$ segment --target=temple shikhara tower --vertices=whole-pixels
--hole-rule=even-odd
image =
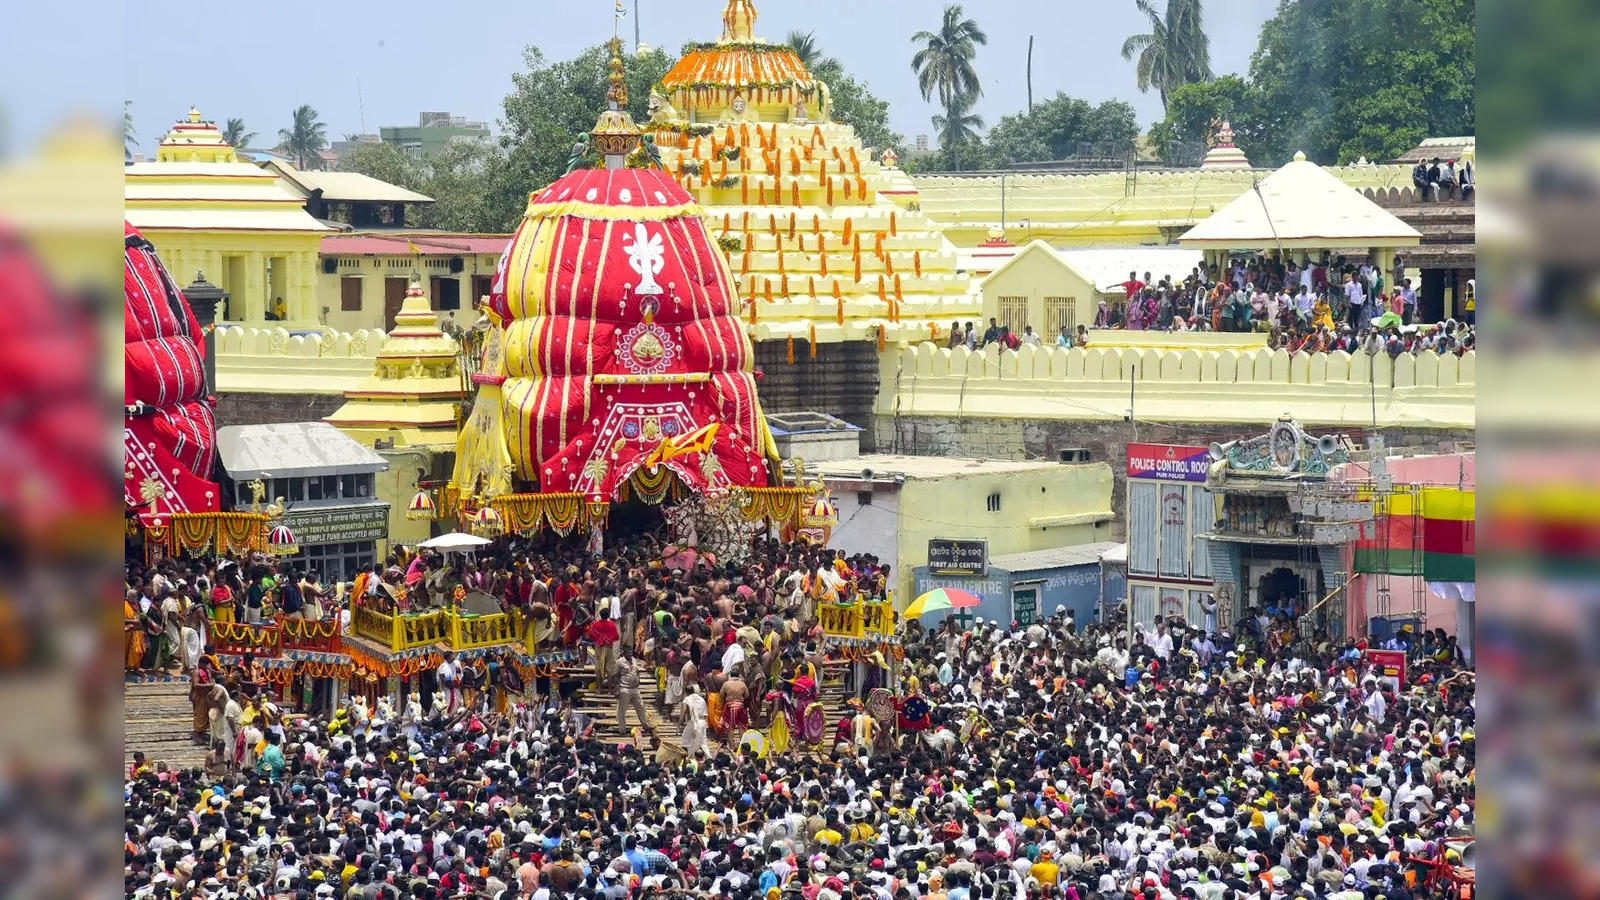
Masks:
[[[957,274],[955,249],[917,208],[916,191],[889,151],[875,157],[849,126],[833,122],[828,85],[813,78],[793,50],[753,36],[757,13],[750,0],[729,0],[724,11],[722,37],[714,43],[690,46],[650,98],[651,119],[645,131],[652,136],[668,172],[705,207],[714,237],[728,255],[744,317],[757,341],[784,337],[814,342],[926,340],[943,332],[953,318],[976,319],[981,306],[965,275]]]
[[[511,528],[522,531],[546,524],[564,532],[612,501],[635,498],[657,503],[673,489],[695,494],[768,486],[774,479],[776,452],[756,394],[751,345],[738,315],[738,297],[726,264],[693,197],[641,151],[641,134],[627,112],[619,41],[613,41],[610,108],[602,112],[590,139],[602,165],[576,169],[530,197],[522,224],[500,262],[488,313],[493,323],[486,340],[476,403],[461,434],[453,483],[464,507],[498,505]]]

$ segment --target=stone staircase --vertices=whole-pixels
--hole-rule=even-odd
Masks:
[[[143,751],[150,763],[165,762],[172,768],[185,768],[203,765],[206,748],[191,742],[192,726],[192,706],[189,699],[189,680],[181,676],[157,676],[149,679],[125,682],[125,738],[124,747],[125,763],[131,763],[134,750]]]
[[[592,687],[594,672],[592,665],[562,671],[562,678],[584,678],[586,686],[579,692],[575,707],[595,721],[595,739],[611,742],[633,741],[632,728],[635,722],[633,713],[629,713],[630,728],[625,732],[617,722],[615,692],[607,687],[595,691]],[[642,679],[641,694],[652,725],[664,744],[681,747],[682,725],[671,718],[671,711],[662,712],[661,693],[655,679]],[[841,677],[825,677],[818,697],[826,713],[824,746],[830,746],[833,728],[846,711],[848,698]],[[710,736],[713,746],[719,745],[718,735],[714,731]],[[798,742],[791,742],[791,750],[796,748]]]

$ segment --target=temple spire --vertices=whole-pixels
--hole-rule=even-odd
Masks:
[[[758,14],[752,0],[728,0],[723,15],[724,29],[721,42],[749,42],[754,40],[754,27]]]
[[[625,169],[627,157],[640,146],[641,132],[625,108],[629,99],[621,55],[622,41],[614,36],[610,42],[611,52],[607,109],[601,113],[591,134],[594,146],[604,156],[607,170]]]

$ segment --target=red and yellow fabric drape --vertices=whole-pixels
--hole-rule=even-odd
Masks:
[[[170,516],[170,526],[146,528],[146,539],[161,543],[174,553],[198,553],[212,551],[219,553],[243,553],[266,550],[266,516],[259,513],[220,512],[216,513],[175,513]]]
[[[496,497],[490,503],[501,515],[509,531],[522,534],[536,533],[547,527],[563,537],[576,530],[588,527],[594,520],[604,523],[609,505],[602,503],[590,503],[582,493],[550,493],[546,494],[515,494]]]

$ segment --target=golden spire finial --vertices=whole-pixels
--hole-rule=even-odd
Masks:
[[[622,43],[620,37],[614,37],[610,42],[611,54],[609,77],[610,86],[607,92],[608,109],[601,113],[591,134],[593,145],[605,158],[608,170],[625,168],[627,156],[640,146],[641,134],[626,108],[629,99],[621,55]]]
[[[758,14],[752,0],[728,0],[723,14],[724,30],[722,37],[722,42],[748,42],[754,40],[754,27]]]
[[[607,94],[612,109],[621,109],[627,106],[629,99],[621,55],[622,43],[621,38],[614,35],[610,42],[611,56],[609,65],[610,71],[608,76],[610,84]]]

